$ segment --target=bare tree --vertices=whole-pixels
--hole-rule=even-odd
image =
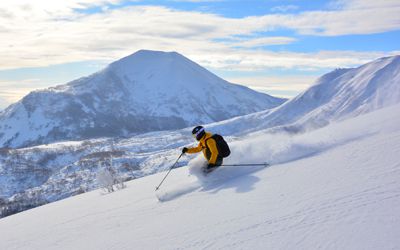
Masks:
[[[111,141],[109,159],[109,165],[105,164],[106,166],[107,167],[101,169],[98,173],[97,176],[97,180],[101,188],[102,188],[108,192],[113,192],[117,190],[122,189],[126,187],[124,182],[123,181],[118,175],[113,165],[113,154],[116,152],[113,141]]]
[[[103,168],[105,169],[101,169],[97,174],[96,178],[99,185],[99,186],[105,190],[110,193],[115,191],[114,186],[115,179],[109,168]]]

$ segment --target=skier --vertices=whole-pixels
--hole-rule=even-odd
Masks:
[[[184,147],[182,150],[182,154],[187,153],[191,154],[196,153],[203,151],[203,153],[208,162],[207,166],[205,169],[206,172],[210,172],[221,165],[222,165],[223,161],[223,153],[222,156],[220,151],[219,153],[217,142],[211,133],[205,131],[204,127],[200,126],[196,126],[192,131],[193,136],[199,143],[197,147],[190,148]]]

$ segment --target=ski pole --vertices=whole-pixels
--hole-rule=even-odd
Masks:
[[[156,188],[156,192],[160,187],[171,171],[175,166],[184,153],[181,153],[181,154],[173,165],[172,165],[167,173],[160,183]]]

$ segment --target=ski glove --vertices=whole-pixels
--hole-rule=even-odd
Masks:
[[[182,154],[185,154],[188,150],[188,148],[184,147],[182,150]]]

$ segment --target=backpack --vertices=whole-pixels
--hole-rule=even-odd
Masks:
[[[212,138],[215,140],[217,148],[218,151],[220,156],[224,158],[229,156],[231,152],[229,147],[227,143],[221,135],[217,134],[213,134],[210,138]]]

